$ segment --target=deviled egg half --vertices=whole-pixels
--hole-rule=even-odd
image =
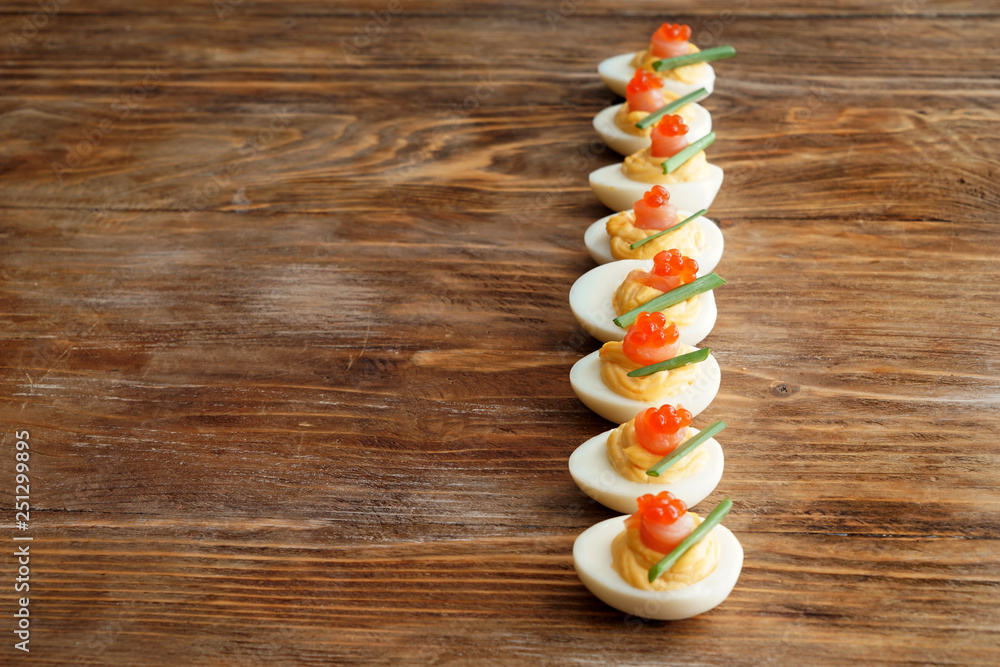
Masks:
[[[690,129],[679,115],[667,115],[652,129],[650,147],[630,155],[621,163],[608,165],[590,173],[589,182],[596,197],[609,208],[620,212],[629,208],[652,186],[661,185],[670,195],[670,201],[676,208],[696,211],[710,207],[723,182],[723,170],[718,166],[708,163],[703,149],[714,142],[715,134],[711,133],[695,142],[688,142],[687,135]]]
[[[665,405],[657,409],[649,408],[639,413],[635,418],[585,442],[574,451],[569,460],[570,473],[579,488],[590,497],[613,510],[625,513],[636,512],[636,497],[653,490],[666,489],[690,507],[697,505],[713,491],[721,479],[724,467],[724,458],[721,446],[711,435],[724,427],[724,422],[718,422],[703,433],[689,426],[693,416],[684,408]],[[668,457],[673,459],[667,469],[648,472]]]
[[[698,53],[699,49],[688,41],[691,35],[691,28],[686,25],[664,23],[653,35],[646,50],[618,55],[602,61],[598,67],[598,72],[602,80],[613,92],[624,97],[629,83],[637,69],[656,75],[663,80],[664,88],[678,95],[684,95],[704,87],[709,94],[714,90],[715,74],[714,69],[706,62],[698,62],[678,67],[669,67],[658,71],[653,64],[663,60]]]
[[[629,209],[602,218],[591,225],[585,232],[584,242],[593,259],[599,264],[625,259],[650,259],[663,250],[676,249],[697,261],[703,272],[711,272],[721,260],[725,241],[718,226],[699,211],[694,213],[677,209],[670,201],[670,194],[663,185],[654,185]]]
[[[689,126],[689,140],[693,142],[709,134],[712,128],[712,117],[706,109],[693,101],[708,95],[706,91],[702,89],[683,97],[664,89],[662,79],[643,70],[638,70],[627,86],[626,102],[604,109],[595,116],[593,123],[595,130],[612,149],[622,155],[630,155],[650,146],[650,134],[656,118],[646,118],[655,113],[659,116],[677,112]]]
[[[679,331],[676,325],[668,324],[663,313],[641,313],[626,333],[623,341],[608,341],[600,349],[579,360],[571,369],[570,380],[572,388],[581,401],[600,416],[617,423],[625,422],[644,409],[665,404],[682,405],[695,416],[706,409],[719,391],[721,373],[718,363],[708,350],[699,350],[679,342]]]
[[[655,496],[648,494],[637,499],[638,510],[635,514],[605,520],[584,531],[575,541],[573,549],[574,567],[583,584],[597,597],[615,609],[640,617],[661,620],[675,620],[692,617],[708,611],[722,603],[732,591],[742,570],[743,550],[737,538],[716,520],[717,507],[704,521],[707,532],[698,531],[703,521],[668,492],[664,491]],[[686,549],[681,543],[693,532],[696,541]],[[661,573],[661,560],[668,557],[674,562]],[[650,581],[651,570],[655,577]]]
[[[622,260],[598,266],[577,279],[571,289],[569,297],[571,311],[584,330],[602,342],[624,339],[625,329],[614,322],[616,318],[694,281],[699,269],[698,263],[675,250],[659,252],[652,260]],[[713,290],[708,289],[657,310],[679,329],[679,342],[689,345],[697,345],[710,333],[717,319],[717,310]]]

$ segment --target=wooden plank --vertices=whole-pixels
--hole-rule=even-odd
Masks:
[[[416,2],[405,0],[359,0],[351,3],[304,0],[291,5],[275,0],[225,0],[209,3],[198,0],[180,0],[169,3],[150,3],[137,6],[124,0],[103,0],[99,3],[79,4],[63,0],[57,0],[58,12],[52,4],[41,6],[30,0],[12,0],[4,4],[2,14],[29,14],[41,11],[56,17],[60,14],[114,16],[124,14],[139,16],[154,14],[193,15],[222,22],[251,15],[310,16],[368,16],[372,11],[387,12],[392,16],[408,15],[455,16],[484,15],[492,17],[499,15],[523,15],[526,21],[552,12],[568,18],[576,16],[610,15],[627,17],[644,16],[663,21],[678,16],[707,16],[731,12],[736,19],[778,16],[785,18],[818,15],[834,17],[864,15],[913,17],[944,16],[997,13],[992,5],[966,0],[945,1],[923,0],[907,3],[890,0],[863,2],[859,0],[840,0],[820,6],[787,0],[707,0],[696,5],[648,0],[636,0],[625,5],[611,0],[585,0],[564,2],[533,3],[528,0],[488,1],[462,7],[459,12],[449,0],[423,0]]]
[[[338,662],[660,664],[667,658],[693,664],[997,664],[998,634],[1000,371],[997,367],[998,245],[998,8],[977,3],[834,3],[757,2],[720,26],[715,21],[740,2],[712,2],[680,8],[710,38],[736,45],[741,56],[718,65],[717,91],[707,102],[720,138],[708,153],[728,174],[712,213],[727,237],[717,326],[708,340],[723,367],[722,392],[698,422],[725,418],[726,475],[706,504],[732,496],[731,526],[747,551],[741,582],[726,603],[702,617],[667,624],[626,617],[595,600],[574,575],[569,551],[576,534],[613,514],[579,493],[566,471],[566,458],[576,445],[610,426],[576,400],[565,377],[574,361],[598,347],[573,321],[565,300],[574,279],[593,266],[581,243],[585,226],[606,213],[587,190],[586,173],[616,158],[594,141],[589,119],[614,99],[594,75],[599,59],[638,45],[664,11],[662,3],[487,3],[412,2],[364,48],[346,58],[339,44],[387,3],[235,3],[222,19],[210,2],[65,4],[25,45],[5,52],[0,112],[0,478],[13,479],[15,430],[31,431],[33,664],[329,664]],[[16,2],[0,11],[9,31],[38,4]],[[14,593],[8,589],[1,613],[14,613]],[[2,571],[17,569],[9,548]]]

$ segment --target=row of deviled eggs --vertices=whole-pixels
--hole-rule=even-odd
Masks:
[[[718,315],[712,290],[726,282],[712,272],[722,257],[723,239],[718,226],[704,215],[722,184],[723,170],[707,161],[703,150],[714,141],[711,114],[696,102],[711,94],[716,76],[708,61],[735,54],[729,47],[701,52],[689,42],[690,27],[664,23],[654,34],[647,50],[607,59],[597,69],[605,83],[627,101],[599,112],[594,127],[608,145],[626,157],[624,162],[598,169],[589,176],[596,198],[617,212],[595,222],[585,231],[585,245],[598,266],[579,278],[570,291],[571,310],[582,327],[605,345],[574,364],[569,377],[575,393],[592,411],[620,425],[587,441],[571,455],[568,468],[582,491],[607,507],[629,514],[598,523],[580,535],[573,546],[574,565],[583,584],[600,599],[619,610],[643,617],[664,620],[686,618],[710,610],[727,598],[740,574],[744,554],[736,537],[719,523],[732,504],[727,499],[704,519],[686,509],[703,501],[720,481],[724,466],[723,448],[712,436],[726,426],[720,421],[701,431],[690,427],[691,420],[709,406],[719,390],[721,368],[708,349],[695,348],[711,331]]]

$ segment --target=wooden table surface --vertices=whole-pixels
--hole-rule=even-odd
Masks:
[[[997,664],[1000,660],[1000,285],[1000,6],[996,2],[725,0],[684,3],[572,0],[537,2],[177,0],[169,2],[19,0],[3,3],[0,89],[0,475],[5,510],[0,537],[0,664],[323,665],[342,662],[617,664]],[[586,225],[607,213],[588,190],[587,173],[616,159],[590,128],[593,114],[616,100],[595,75],[600,59],[639,48],[664,19],[690,23],[701,46],[733,44],[741,55],[717,64],[717,90],[707,101],[719,138],[708,154],[727,174],[711,213],[725,234],[718,323],[707,341],[722,365],[722,392],[695,425],[725,418],[726,474],[706,506],[729,495],[736,503],[727,523],[745,546],[746,562],[733,595],[710,614],[669,624],[628,617],[594,599],[573,573],[571,543],[583,529],[615,514],[584,497],[567,473],[567,457],[579,443],[611,427],[576,400],[567,378],[572,363],[599,346],[575,324],[566,299],[573,281],[593,266],[581,241]],[[16,440],[29,432],[30,523],[25,531],[14,526]],[[15,649],[16,599],[30,595],[30,655]],[[16,549],[30,545],[30,593],[15,593]]]

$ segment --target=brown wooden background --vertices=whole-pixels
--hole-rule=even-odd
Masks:
[[[0,662],[31,664],[326,664],[342,662],[621,664],[996,664],[1000,659],[1000,343],[1000,229],[1000,6],[996,2],[717,0],[695,3],[576,1],[457,2],[365,0],[342,2],[56,0],[52,16],[31,0],[16,0],[0,10],[0,487],[3,533],[0,537]],[[574,574],[569,551],[577,533],[614,513],[590,502],[574,486],[565,464],[576,445],[610,426],[575,400],[566,377],[573,362],[598,346],[575,325],[566,302],[570,284],[592,265],[581,243],[585,226],[606,213],[588,191],[586,174],[615,158],[594,141],[590,118],[614,99],[595,74],[601,58],[637,48],[663,19],[690,22],[701,45],[734,44],[740,57],[718,64],[717,92],[707,101],[720,139],[708,153],[728,174],[712,212],[726,236],[717,326],[708,341],[723,366],[722,392],[698,423],[725,418],[726,475],[707,505],[731,495],[736,506],[728,521],[747,551],[743,575],[728,602],[702,618],[649,624],[613,611],[588,594]],[[13,651],[13,433],[24,428],[31,436],[31,654]],[[373,19],[370,10],[392,18],[356,51],[342,47]]]

